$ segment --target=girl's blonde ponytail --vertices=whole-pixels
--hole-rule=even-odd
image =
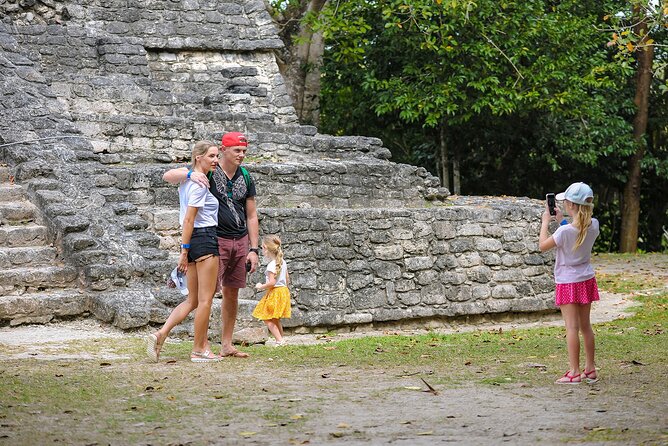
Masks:
[[[588,230],[591,225],[592,218],[593,212],[593,204],[582,205],[574,203],[572,204],[577,207],[577,212],[574,218],[574,222],[573,222],[578,229],[579,230],[575,245],[573,249],[574,251],[578,249],[582,244],[587,234]]]

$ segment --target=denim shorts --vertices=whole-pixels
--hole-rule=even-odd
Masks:
[[[191,246],[188,253],[188,262],[191,263],[196,261],[202,257],[210,255],[219,256],[217,239],[215,226],[210,227],[194,228],[191,237],[190,244]]]

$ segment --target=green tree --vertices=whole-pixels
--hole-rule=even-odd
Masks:
[[[476,123],[507,119],[522,120],[526,117],[541,118],[537,121],[565,127],[553,140],[544,139],[543,147],[535,147],[535,154],[555,168],[559,167],[558,158],[569,157],[594,166],[599,157],[628,146],[629,142],[616,136],[612,141],[609,132],[591,131],[593,127],[603,122],[623,133],[630,133],[626,122],[611,111],[604,96],[614,96],[620,87],[615,81],[623,68],[609,61],[603,48],[606,40],[593,26],[602,19],[575,1],[558,2],[466,1],[457,0],[427,1],[392,0],[383,2],[351,1],[340,4],[336,10],[326,10],[320,22],[325,34],[327,61],[335,61],[336,67],[325,69],[325,91],[349,87],[351,97],[363,96],[372,110],[380,116],[397,116],[402,123],[431,130],[434,167],[446,184],[451,170],[454,193],[460,192],[460,166],[467,158],[485,156],[478,153],[482,148],[472,146],[470,138],[461,139],[461,129],[477,128]],[[364,20],[365,26],[348,26],[347,17]],[[357,84],[339,85],[344,78]],[[594,97],[595,91],[601,99],[582,101]],[[326,104],[322,112],[331,117]],[[551,157],[549,152],[557,150],[558,156]],[[361,74],[350,74],[357,69]]]
[[[650,105],[653,87],[666,93],[665,69],[667,65],[665,54],[656,55],[655,47],[662,48],[666,45],[657,45],[657,38],[665,37],[668,26],[668,3],[662,4],[654,0],[634,0],[629,4],[630,10],[621,10],[607,17],[613,24],[613,34],[609,46],[617,48],[617,54],[622,66],[631,66],[635,67],[634,86],[634,97],[635,111],[633,121],[633,133],[635,148],[627,161],[628,171],[622,199],[621,213],[620,252],[636,252],[638,244],[643,169],[643,165],[656,164],[653,154],[648,149],[648,144],[654,142],[659,150],[662,145],[660,130],[655,130],[654,137],[659,136],[658,140],[648,141],[650,126]],[[656,72],[660,81],[654,83]],[[663,208],[665,218],[665,204]]]

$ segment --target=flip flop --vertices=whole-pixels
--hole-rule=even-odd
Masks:
[[[150,360],[154,362],[158,362],[159,358],[159,348],[158,339],[155,334],[149,334],[146,339],[146,353]]]
[[[220,361],[220,358],[208,350],[203,351],[205,352],[201,352],[191,351],[191,362],[197,363],[201,363],[216,362]]]
[[[570,375],[570,371],[569,369],[562,377],[555,381],[555,384],[580,384],[581,382],[581,375],[579,374],[574,375]]]
[[[238,350],[234,350],[234,351],[227,353],[222,353],[221,351],[221,358],[224,357],[244,358],[248,358],[249,354]]]
[[[589,372],[585,371],[581,374],[581,379],[586,382],[586,383],[591,384],[598,382],[599,378],[598,378],[596,370],[595,369],[590,371]]]

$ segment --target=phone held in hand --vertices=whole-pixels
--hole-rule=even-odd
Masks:
[[[546,193],[546,198],[548,209],[550,215],[555,216],[556,214],[556,205],[555,194],[553,193],[548,193],[547,195]]]
[[[246,264],[246,271],[249,272],[251,271],[251,266],[252,266],[250,261],[247,261]]]

